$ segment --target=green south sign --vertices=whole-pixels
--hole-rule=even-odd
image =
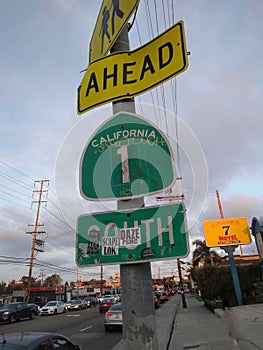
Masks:
[[[174,184],[176,177],[174,162],[169,143],[164,134],[151,123],[142,117],[132,113],[120,112],[107,120],[93,135],[86,146],[81,158],[80,169],[80,190],[82,195],[85,199],[97,201],[102,200],[116,200],[136,198],[152,194],[168,189]]]
[[[77,222],[76,255],[76,262],[78,266],[102,265],[111,264],[123,264],[177,258],[188,256],[188,244],[187,231],[185,217],[185,208],[183,203],[174,204],[144,208],[132,211],[118,211],[79,216]]]

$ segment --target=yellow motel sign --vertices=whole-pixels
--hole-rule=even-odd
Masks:
[[[138,5],[139,0],[120,0],[116,1],[110,0],[104,0],[102,3],[97,20],[91,40],[90,45],[89,60],[89,64],[100,58],[106,55],[116,40],[120,33],[123,28]]]
[[[247,220],[246,218],[230,218],[226,219],[214,220],[204,221],[203,226],[206,242],[207,247],[214,247],[219,246],[221,247],[233,245],[240,245],[247,244],[251,243],[251,236]]]
[[[78,89],[78,114],[82,114],[90,109],[97,107],[106,103],[136,96],[151,89],[181,73],[187,69],[188,63],[183,21],[180,21],[156,38],[143,46],[133,51],[129,51],[121,52],[107,56],[94,62],[89,65]]]

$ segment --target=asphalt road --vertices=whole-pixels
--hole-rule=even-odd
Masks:
[[[120,330],[116,330],[109,332],[105,332],[103,322],[104,318],[104,314],[99,313],[98,306],[96,308],[92,308],[79,311],[66,312],[65,314],[61,314],[49,316],[38,316],[33,320],[24,320],[10,324],[0,324],[0,333],[19,331],[37,331],[56,332],[64,335],[68,337],[76,343],[82,346],[82,350],[98,349],[103,350],[110,350],[116,343],[122,339],[122,333]]]

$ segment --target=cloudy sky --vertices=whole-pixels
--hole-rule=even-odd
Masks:
[[[44,252],[37,253],[32,276],[37,277],[42,269],[47,276],[53,273],[59,273],[64,281],[76,280],[77,268],[75,261],[75,234],[77,217],[82,214],[115,209],[116,203],[90,203],[81,198],[78,183],[79,162],[83,148],[91,135],[103,121],[112,115],[111,103],[95,109],[80,116],[76,113],[77,89],[83,77],[82,71],[88,66],[89,45],[100,7],[101,2],[82,0],[0,0],[1,53],[0,66],[1,81],[0,93],[1,141],[0,156],[0,202],[1,208],[0,243],[0,280],[9,281],[28,274],[32,236],[25,233],[31,230],[36,218],[39,182],[34,185],[35,180],[49,180],[48,194],[41,206],[39,224],[45,224],[38,229],[47,232],[41,237],[45,242]],[[202,227],[203,220],[220,219],[215,190],[219,190],[225,218],[246,217],[250,225],[252,217],[263,215],[262,194],[262,145],[263,125],[260,118],[263,108],[263,64],[262,24],[263,4],[261,0],[184,0],[165,1],[141,0],[133,26],[129,33],[130,49],[135,49],[146,43],[180,20],[184,20],[189,63],[189,68],[175,79],[149,92],[135,98],[137,113],[151,120],[165,133],[171,142],[178,172],[181,178],[173,189],[174,194],[184,194],[189,231],[189,249],[193,250],[192,242],[198,238],[204,239]],[[176,262],[152,262],[152,272],[154,276],[166,276],[176,272]],[[100,278],[100,266],[80,268],[77,272],[83,279]],[[255,242],[243,247],[243,254],[256,254]],[[104,278],[111,276],[120,266],[104,267]],[[156,204],[155,196],[146,199],[146,205]]]

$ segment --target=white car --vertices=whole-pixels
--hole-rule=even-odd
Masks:
[[[66,312],[67,308],[65,303],[61,301],[50,301],[40,309],[40,314],[41,316],[46,315],[52,315],[60,313],[62,313]]]

